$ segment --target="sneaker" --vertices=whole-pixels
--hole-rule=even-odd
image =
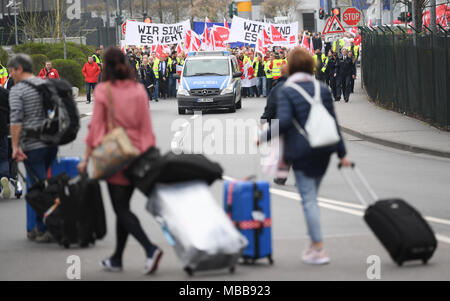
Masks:
[[[324,264],[328,264],[330,261],[330,259],[327,254],[323,249],[319,251],[312,247],[310,247],[310,248],[303,252],[302,261],[307,264],[320,265]]]
[[[105,259],[100,262],[100,264],[104,269],[105,271],[112,272],[120,272],[124,269],[122,269],[122,265],[118,263],[111,259]]]
[[[144,273],[148,275],[153,273],[157,270],[159,262],[163,254],[163,252],[158,248],[156,248],[156,249],[151,257],[147,258],[145,265]]]
[[[1,189],[2,187],[1,196],[4,198],[9,198],[11,195],[11,190],[9,186],[9,181],[7,177],[2,177],[0,181],[1,183]]]
[[[90,101],[86,101],[86,104],[90,104]]]
[[[49,234],[51,233],[47,231],[41,235],[37,235],[35,239],[36,242],[39,243],[50,243],[55,242],[55,240],[51,234]]]
[[[34,229],[28,232],[27,233],[27,237],[30,241],[34,241],[36,238],[37,237],[42,235],[42,233],[38,232],[37,228],[34,228]]]
[[[273,180],[275,184],[282,186],[284,186],[287,180],[287,178],[280,178],[276,177],[278,178],[274,178],[274,180]]]

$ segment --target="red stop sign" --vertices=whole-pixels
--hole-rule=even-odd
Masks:
[[[358,24],[359,23],[361,18],[361,14],[360,11],[355,8],[349,8],[345,10],[342,16],[343,20],[346,24],[350,26],[354,26]]]

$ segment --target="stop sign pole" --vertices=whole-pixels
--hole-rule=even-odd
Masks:
[[[342,16],[342,20],[345,21],[343,22],[349,26],[354,26],[358,24],[360,22],[361,18],[361,12],[357,9],[353,7],[350,7],[345,10]]]

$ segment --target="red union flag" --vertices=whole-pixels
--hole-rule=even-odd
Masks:
[[[192,38],[192,32],[191,30],[187,30],[186,33],[185,41],[184,46],[186,50],[189,50],[191,44]]]
[[[263,39],[264,45],[271,45],[272,43],[272,42],[268,34],[267,33],[266,29],[264,27],[263,32]]]
[[[292,44],[290,45],[295,44],[296,44],[296,36],[295,35],[291,35],[289,40],[289,44]]]
[[[219,26],[214,26],[213,29],[216,32],[220,35],[221,40],[222,40],[226,43],[228,41],[230,33],[230,29],[225,27]]]
[[[271,29],[272,41],[275,42],[287,42],[287,41],[277,29],[272,25],[271,24]]]
[[[211,36],[212,34],[213,45],[213,49],[216,49],[221,50],[226,48],[225,41],[221,36],[218,30],[213,30]]]

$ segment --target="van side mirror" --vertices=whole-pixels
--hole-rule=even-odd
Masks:
[[[242,72],[235,72],[237,73],[233,73],[233,78],[240,78],[242,76]]]

